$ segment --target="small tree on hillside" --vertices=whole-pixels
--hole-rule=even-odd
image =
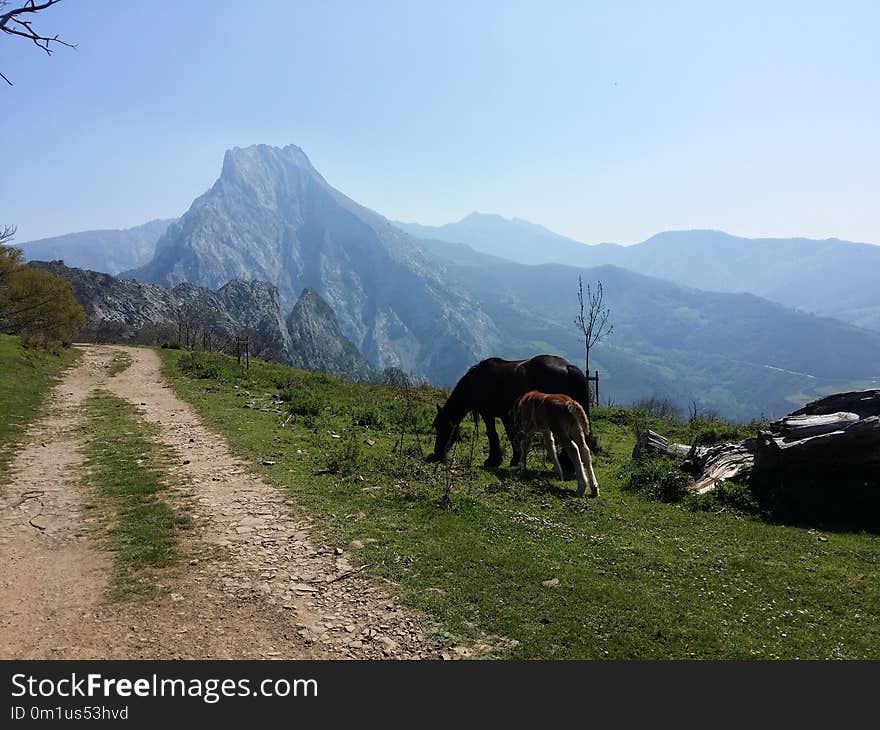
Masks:
[[[29,40],[48,55],[52,55],[54,48],[53,44],[76,48],[73,44],[61,40],[57,34],[52,36],[46,35],[34,28],[34,15],[60,2],[60,0],[0,0],[0,31],[11,36],[16,36]],[[12,85],[12,81],[0,72],[0,76],[7,84]]]
[[[590,374],[590,354],[593,347],[613,332],[613,325],[610,320],[611,312],[604,302],[604,289],[601,281],[597,281],[595,290],[588,283],[585,298],[582,277],[578,276],[578,295],[579,309],[574,321],[584,339],[585,353],[585,374],[588,378]],[[589,417],[589,408],[591,399],[588,386],[587,414]]]
[[[0,246],[0,331],[20,335],[24,344],[54,350],[69,343],[86,322],[85,313],[77,301],[72,287],[69,282],[51,273],[21,263],[21,253],[18,249]]]

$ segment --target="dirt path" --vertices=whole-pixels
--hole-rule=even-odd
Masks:
[[[45,417],[31,429],[0,489],[0,658],[401,658],[439,656],[439,648],[427,637],[420,617],[401,608],[382,588],[353,571],[359,567],[355,557],[312,541],[314,531],[306,518],[297,517],[282,492],[251,473],[230,452],[224,440],[204,427],[193,408],[178,398],[160,376],[158,354],[146,349],[89,345],[80,364],[69,372],[53,393]],[[159,425],[160,437],[179,457],[182,495],[192,504],[194,526],[191,550],[201,557],[163,577],[163,590],[153,600],[111,601],[106,597],[113,560],[90,535],[84,509],[89,489],[82,485],[80,406],[89,392],[100,386],[137,405],[144,418]],[[105,368],[120,349],[132,356],[131,366],[111,379]]]

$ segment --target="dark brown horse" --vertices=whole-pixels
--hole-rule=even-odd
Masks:
[[[495,423],[495,418],[501,418],[513,451],[511,466],[519,462],[519,445],[513,422],[512,409],[518,399],[528,391],[535,390],[543,393],[568,395],[586,408],[588,394],[586,378],[580,369],[559,356],[540,355],[526,360],[509,361],[495,358],[485,359],[469,369],[456,385],[446,403],[438,411],[433,424],[436,434],[434,452],[428,460],[444,460],[464,416],[471,411],[477,411],[484,421],[489,442],[489,456],[484,465],[491,467],[499,466],[503,457]]]

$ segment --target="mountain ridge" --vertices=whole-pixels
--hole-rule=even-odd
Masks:
[[[880,331],[880,290],[872,284],[872,272],[880,270],[880,245],[847,241],[836,238],[827,239],[762,237],[747,238],[711,229],[661,231],[642,242],[626,246],[611,243],[587,244],[550,232],[552,236],[534,235],[535,227],[547,231],[542,225],[479,213],[480,228],[476,232],[467,222],[474,218],[472,214],[459,221],[441,226],[422,226],[418,224],[399,224],[406,230],[419,231],[420,237],[469,245],[481,252],[528,264],[557,263],[579,266],[614,265],[708,291],[751,293],[776,302]]]
[[[16,248],[21,249],[25,260],[44,261],[63,260],[73,267],[92,270],[114,275],[145,263],[154,255],[156,241],[175,219],[155,219],[138,225],[122,229],[100,229],[77,232],[12,244]]]

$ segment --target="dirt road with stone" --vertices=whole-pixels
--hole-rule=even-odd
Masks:
[[[225,440],[205,427],[193,408],[175,395],[161,375],[159,355],[151,349],[110,346],[83,346],[83,357],[53,390],[43,416],[30,430],[0,484],[0,658],[220,658],[431,658],[449,654],[430,637],[430,628],[423,617],[400,606],[388,587],[365,577],[355,554],[322,543],[316,529],[283,491],[261,479],[231,453]],[[144,419],[159,426],[158,440],[171,448],[176,458],[174,496],[190,504],[194,527],[187,536],[189,554],[200,556],[161,574],[160,591],[151,599],[110,600],[113,556],[103,550],[98,528],[88,516],[89,489],[83,478],[83,402],[92,391],[101,387],[134,404]],[[129,368],[110,378],[106,369],[122,350],[133,360]]]

